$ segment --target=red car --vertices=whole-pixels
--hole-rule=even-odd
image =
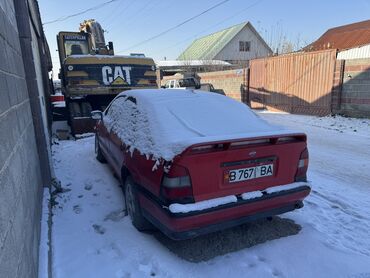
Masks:
[[[264,218],[294,210],[302,207],[304,198],[311,192],[306,177],[308,162],[308,153],[305,134],[269,124],[249,109],[246,105],[221,95],[199,91],[185,90],[160,89],[158,90],[135,90],[123,92],[113,100],[104,112],[92,111],[92,117],[97,120],[95,146],[96,156],[99,161],[107,161],[122,181],[125,195],[127,209],[133,224],[139,230],[144,230],[154,225],[171,239],[184,239],[227,228],[260,218]]]

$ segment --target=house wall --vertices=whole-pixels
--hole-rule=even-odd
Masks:
[[[271,53],[270,49],[267,48],[264,43],[261,42],[253,31],[246,25],[216,56],[214,59],[216,60],[231,61],[237,62],[238,61],[244,61],[253,59],[263,57],[269,56]],[[239,51],[239,41],[251,41],[250,51],[244,52]]]
[[[370,44],[367,45],[350,49],[338,52],[337,57],[338,60],[353,59],[357,59],[370,58]]]
[[[25,70],[24,56],[32,57],[32,53],[24,53],[24,37],[19,35],[19,20],[25,20],[29,24],[28,18],[19,14],[28,14],[26,0],[0,0],[0,130],[0,277],[38,277],[38,253],[40,233],[41,200],[44,183],[41,172],[46,172],[50,169],[42,169],[37,146],[35,120],[30,98],[30,85]]]

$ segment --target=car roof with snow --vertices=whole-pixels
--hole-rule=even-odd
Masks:
[[[108,118],[113,117],[115,122],[122,122],[119,126],[112,127],[114,121],[108,120],[108,128],[113,129],[122,140],[142,153],[169,160],[193,144],[274,135],[298,133],[268,123],[257,115],[246,105],[230,98],[217,94],[196,90],[156,89],[147,89],[143,90],[132,90],[123,92],[115,99],[119,102],[112,116],[107,113]],[[127,117],[132,118],[135,113],[140,114],[135,122],[127,121]]]

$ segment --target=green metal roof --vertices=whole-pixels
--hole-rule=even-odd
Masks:
[[[242,30],[242,28],[249,23],[245,22],[240,24],[239,24],[220,31],[198,39],[193,42],[178,58],[178,60],[211,60],[215,58],[215,57],[235,36],[237,34]]]

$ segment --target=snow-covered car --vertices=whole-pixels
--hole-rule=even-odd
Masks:
[[[127,209],[133,224],[139,230],[144,230],[153,225],[172,239],[184,239],[227,228],[260,218],[269,217],[303,207],[303,199],[310,193],[310,186],[306,178],[308,163],[308,154],[305,134],[269,124],[259,117],[244,104],[218,94],[189,90],[159,89],[157,90],[134,90],[123,92],[114,99],[104,112],[92,111],[92,117],[97,120],[95,146],[96,156],[99,161],[107,161],[121,180],[124,189]]]

